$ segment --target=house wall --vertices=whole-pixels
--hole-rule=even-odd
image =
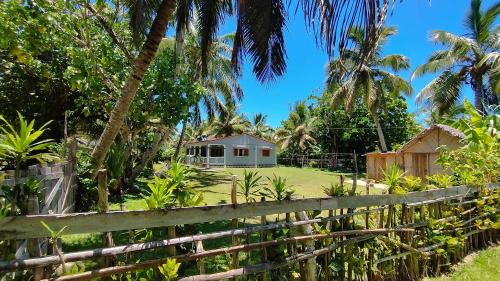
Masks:
[[[438,147],[445,146],[450,150],[456,149],[462,146],[458,138],[453,136],[447,132],[439,129],[436,129],[403,151],[402,153],[404,161],[404,167],[407,175],[416,175],[413,159],[414,154],[423,154],[427,155],[428,159],[427,175],[431,175],[444,172],[443,168],[435,162],[439,157]]]
[[[200,143],[200,145],[204,145],[208,144],[213,145],[225,145],[226,166],[253,166],[257,163],[258,166],[272,166],[276,165],[276,148],[275,144],[256,138],[252,136],[243,134],[211,141]],[[234,156],[233,151],[234,148],[246,148],[250,151],[248,156]],[[262,152],[263,148],[270,149],[270,153],[269,157],[263,157]],[[192,144],[192,146],[196,146],[196,144]]]
[[[367,154],[367,177],[370,179],[379,180],[383,180],[383,172],[389,167],[395,163],[401,167],[403,166],[402,159],[399,154],[392,153],[386,154],[380,153],[375,154]]]
[[[439,156],[438,147],[445,146],[451,150],[456,149],[462,146],[458,138],[445,131],[440,129],[436,129],[431,132],[419,140],[415,140],[412,145],[397,154],[391,153],[386,154],[380,153],[373,153],[367,154],[367,177],[376,180],[383,180],[383,172],[381,172],[394,163],[396,163],[406,172],[405,175],[417,175],[415,169],[413,159],[415,155],[420,154],[425,155],[427,163],[427,175],[431,175],[444,172],[443,168],[435,162]]]

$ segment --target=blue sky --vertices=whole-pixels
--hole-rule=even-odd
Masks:
[[[253,76],[251,63],[247,61],[244,66],[244,72],[240,82],[245,93],[245,97],[240,106],[239,111],[250,117],[255,113],[261,112],[268,116],[268,123],[274,127],[279,126],[281,120],[286,119],[290,107],[298,100],[302,100],[314,93],[318,93],[324,84],[325,75],[324,68],[328,58],[325,52],[316,46],[314,35],[307,32],[305,26],[300,10],[297,15],[291,14],[287,23],[286,40],[286,46],[288,57],[286,74],[273,83],[261,84]],[[431,30],[442,29],[458,34],[464,34],[463,22],[470,4],[470,0],[404,0],[403,2],[397,1],[396,7],[392,16],[388,18],[387,24],[397,27],[399,33],[391,38],[384,48],[385,53],[396,53],[403,54],[410,58],[412,69],[423,63],[432,52],[440,47],[429,41],[428,37]],[[414,80],[412,85],[416,94],[434,77],[427,76]],[[416,111],[414,96],[407,98],[410,113]],[[234,31],[234,22],[229,21],[220,33]],[[409,79],[411,71],[400,72],[404,78]],[[489,7],[495,0],[486,0],[483,7]]]

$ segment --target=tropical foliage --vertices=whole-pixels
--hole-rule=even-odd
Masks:
[[[464,104],[466,115],[465,117],[454,121],[450,121],[451,125],[462,131],[465,135],[465,145],[461,148],[453,151],[443,150],[440,155],[438,162],[456,177],[456,181],[465,184],[483,184],[500,180],[500,169],[499,165],[500,161],[500,115],[497,113],[492,115],[484,116],[474,108],[472,104],[466,100]]]
[[[305,102],[297,102],[293,110],[289,114],[288,119],[284,120],[281,127],[275,133],[276,138],[282,149],[288,149],[296,152],[303,151],[315,143],[316,141],[312,135],[312,131],[315,120],[316,122],[316,117],[312,116],[310,111]]]
[[[386,27],[381,30],[381,34],[376,42],[365,41],[365,31],[361,29],[352,30],[349,35],[351,40],[354,42],[355,48],[346,50],[343,57],[338,60],[334,60],[330,62],[327,68],[327,89],[334,93],[332,97],[332,105],[337,106],[343,103],[346,111],[350,113],[358,100],[362,100],[365,104],[372,116],[373,121],[376,127],[380,143],[380,149],[384,152],[388,150],[383,130],[380,122],[379,113],[384,107],[384,104],[388,96],[397,97],[403,93],[409,96],[412,92],[412,87],[406,80],[391,72],[398,72],[409,68],[409,58],[399,54],[382,55],[382,48],[384,44],[388,40],[389,36],[396,34],[396,29],[392,27]],[[360,55],[364,49],[370,49],[374,49],[370,56],[366,58],[361,66],[357,66],[357,62],[361,60]]]
[[[440,115],[446,112],[459,103],[463,94],[463,87],[469,84],[474,93],[474,104],[476,109],[485,115],[485,106],[499,104],[500,82],[500,57],[498,51],[500,47],[500,31],[495,22],[500,12],[500,3],[496,2],[485,10],[482,4],[483,0],[472,0],[469,12],[465,19],[465,35],[458,35],[442,30],[436,30],[431,33],[430,39],[437,44],[443,45],[445,49],[434,52],[425,64],[418,67],[412,74],[412,79],[430,73],[439,73],[440,74],[418,93],[416,101],[429,107]]]
[[[53,140],[41,138],[50,122],[43,124],[40,128],[35,128],[35,120],[28,121],[18,112],[18,126],[17,128],[2,116],[0,114],[0,119],[3,123],[0,129],[2,133],[0,136],[0,159],[5,159],[9,165],[17,171],[19,171],[22,165],[31,160],[35,160],[39,162],[54,161],[60,158],[56,155],[47,151],[50,145],[53,144]]]
[[[260,193],[261,182],[262,178],[257,171],[249,171],[245,169],[243,175],[243,179],[237,182],[239,189],[238,194],[243,195],[246,203],[255,202],[257,197]]]

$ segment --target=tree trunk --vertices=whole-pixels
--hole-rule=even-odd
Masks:
[[[380,121],[376,112],[372,112],[372,117],[374,122],[376,126],[377,133],[379,138],[380,146],[382,152],[387,152],[387,147],[385,139],[380,122]]]
[[[180,151],[182,147],[183,141],[185,134],[185,133],[187,126],[187,119],[183,121],[183,123],[181,131],[174,155],[174,160],[177,161],[180,153]]]
[[[475,108],[480,114],[484,116],[483,97],[483,82],[482,75],[480,74],[473,74],[471,83],[473,88],[474,94],[474,104]]]
[[[108,122],[99,139],[92,153],[92,159],[94,171],[94,177],[101,166],[103,161],[122,125],[128,113],[131,104],[136,94],[142,80],[150,64],[154,58],[159,45],[166,31],[168,22],[175,8],[176,4],[176,0],[163,0],[159,7],[155,18],[152,24],[146,40],[135,62],[122,90],[122,94],[117,101]]]
[[[133,169],[131,178],[129,180],[133,182],[137,176],[141,173],[144,168],[149,162],[153,160],[156,155],[168,138],[165,134],[167,133],[162,130],[160,130],[160,131],[156,133],[153,143],[152,147],[142,155],[142,157],[139,163]]]

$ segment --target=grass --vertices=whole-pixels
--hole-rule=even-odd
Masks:
[[[500,280],[500,246],[487,249],[476,254],[473,254],[468,257],[466,257],[465,262],[455,266],[449,275],[433,278],[426,278],[425,281],[471,281]]]
[[[287,179],[287,183],[295,190],[295,198],[308,198],[325,196],[321,187],[339,182],[341,173],[312,168],[278,167],[271,168],[249,168],[248,170],[258,171],[262,178],[262,185],[269,185],[268,177],[272,178],[275,174]],[[218,169],[194,169],[190,179],[192,187],[203,193],[205,204],[212,205],[230,202],[231,186],[231,176],[236,175],[238,179],[243,178],[244,168],[223,168]],[[63,249],[68,252],[101,247],[101,234],[96,233],[63,236]],[[229,221],[216,221],[192,225],[186,233],[209,233],[230,228]],[[140,194],[126,194],[124,204],[127,210],[141,210],[146,208]],[[221,256],[216,259],[210,259],[206,261],[207,272],[214,272],[227,265],[228,256]],[[231,236],[226,238],[211,240],[204,243],[205,249],[213,249],[231,245]],[[134,254],[134,257],[143,260],[164,256],[164,249],[141,252]],[[113,232],[113,239],[117,245],[128,244],[128,232],[124,231]],[[166,237],[165,228],[155,229],[154,239],[162,239]],[[87,261],[83,263],[86,268],[96,268],[101,261]],[[138,184],[140,190],[145,190],[147,181],[142,179]],[[110,204],[110,210],[120,210],[119,202]],[[247,219],[247,226],[254,224],[260,224],[259,220]],[[259,241],[259,235],[250,235],[250,241]],[[244,202],[244,198],[238,194],[238,202]],[[359,185],[359,192],[364,192],[364,187]],[[242,263],[248,262],[244,257],[242,252]],[[269,221],[274,220],[275,216],[268,216]],[[346,180],[350,179],[350,174],[345,174]],[[158,165],[155,170],[161,170],[162,166]],[[350,189],[351,185],[346,183],[346,188]],[[183,236],[182,230],[178,235]]]
[[[273,174],[286,178],[288,184],[290,184],[295,191],[295,198],[307,198],[324,196],[322,186],[328,186],[332,183],[338,183],[339,177],[342,173],[319,169],[309,168],[283,167],[282,166],[269,168],[248,168],[248,170],[258,171],[262,178],[262,184],[269,184],[267,177],[273,178]],[[221,204],[230,202],[231,186],[231,175],[236,175],[239,180],[243,177],[244,168],[219,168],[217,169],[194,169],[191,178],[192,187],[203,193],[204,201],[207,205]],[[144,209],[144,204],[140,195],[125,195],[125,203],[126,210],[139,210]],[[110,210],[119,210],[119,204],[111,204]],[[238,202],[244,202],[243,197],[238,194]],[[161,169],[161,166],[157,166],[156,169]],[[349,183],[346,187],[350,188]]]

